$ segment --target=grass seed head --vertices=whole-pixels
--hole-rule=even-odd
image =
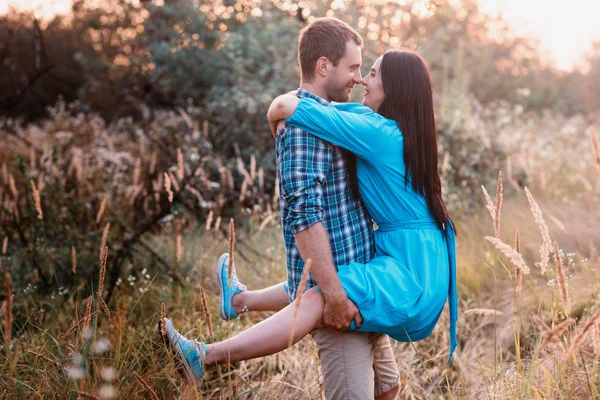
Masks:
[[[441,175],[445,175],[449,168],[449,153],[446,149],[446,151],[444,151],[441,170]]]
[[[186,185],[185,189],[186,189],[195,196],[199,203],[204,200],[201,194],[198,190],[193,187],[189,185]]]
[[[108,247],[106,246],[105,245],[102,255],[100,266],[99,284],[98,295],[100,297],[102,297],[104,285],[105,275],[106,271],[106,267],[108,252]]]
[[[597,358],[600,356],[600,331],[598,328],[598,324],[595,324],[592,329],[592,335],[594,352]]]
[[[133,186],[138,186],[139,182],[140,182],[141,174],[142,163],[141,158],[137,158],[136,163],[133,174],[132,183],[133,181]]]
[[[525,187],[525,192],[529,201],[531,210],[537,225],[541,232],[543,241],[540,247],[540,251],[541,261],[540,265],[542,274],[546,273],[546,268],[549,260],[550,254],[552,247],[551,239],[550,239],[548,227],[544,220],[543,215],[539,206],[531,194],[527,187]]]
[[[183,155],[180,147],[177,150],[177,176],[179,180],[183,180],[184,176],[184,162]]]
[[[100,260],[102,260],[103,253],[104,249],[106,246],[108,236],[110,228],[110,223],[108,223],[106,224],[101,237],[100,252]]]
[[[107,197],[104,197],[101,202],[100,207],[97,214],[96,219],[96,224],[99,224],[103,215],[104,214],[107,202]]]
[[[246,169],[242,160],[240,157],[237,157],[237,166],[239,173],[245,177],[245,180],[252,182],[252,178],[250,174]]]
[[[86,313],[85,318],[83,323],[84,325],[84,329],[89,329],[91,324],[92,307],[93,301],[93,297],[91,294],[88,298],[86,308]]]
[[[106,316],[110,319],[111,318],[111,314],[109,309],[107,305],[101,296],[99,296],[99,301],[101,305],[101,307]]]
[[[73,334],[77,329],[79,327],[83,324],[85,323],[86,319],[88,319],[87,315],[83,317],[73,325],[64,333],[60,336],[63,338],[67,338]],[[89,317],[90,321],[94,316],[100,312],[100,310],[99,310],[92,312]],[[89,332],[89,330],[85,330],[83,331]]]
[[[181,234],[177,234],[175,240],[175,246],[176,260],[178,264],[180,263],[182,256],[182,236]]]
[[[168,172],[171,182],[171,183],[176,192],[180,192],[180,188],[178,180],[174,174],[170,171]]]
[[[206,138],[208,138],[209,131],[208,120],[204,120],[203,123],[203,136]]]
[[[71,249],[71,266],[72,272],[75,276],[77,268],[77,263],[76,250],[74,246],[72,246]]]
[[[134,371],[132,373],[136,379],[144,388],[148,393],[149,398],[153,399],[154,400],[159,400],[159,398],[152,388],[150,386],[138,373]]]
[[[463,312],[466,314],[471,314],[484,316],[497,315],[495,316],[503,315],[503,312],[498,310],[493,309],[477,308],[473,308],[475,309],[470,309]]]
[[[499,239],[495,237],[490,237],[488,236],[484,238],[489,241],[508,258],[511,263],[517,268],[521,269],[524,274],[528,274],[530,270],[529,269],[521,255],[510,246],[504,243]]]
[[[294,342],[295,327],[299,310],[303,295],[305,291],[309,274],[312,266],[312,259],[307,259],[306,263],[305,263],[300,282],[298,288],[296,300],[296,305],[292,322],[292,328],[290,334],[289,343],[291,347]]]
[[[486,189],[482,184],[481,186],[482,190],[484,194],[486,201],[486,207],[490,213],[491,216],[493,221],[495,221],[495,208],[496,208],[488,193]]]
[[[200,288],[201,302],[205,319],[205,323],[207,324],[208,329],[210,338],[214,338],[214,334],[213,329],[211,315],[208,305],[204,288],[201,286]]]
[[[563,262],[559,247],[557,242],[555,240],[554,245],[554,255],[556,263],[557,268],[556,272],[558,285],[559,287],[564,310],[566,315],[569,315],[571,306],[568,294],[564,268]]]
[[[574,338],[567,352],[569,357],[573,355],[579,348],[579,347],[583,342],[587,335],[592,329],[596,325],[600,322],[600,312],[598,312],[591,317],[590,317],[584,327],[580,331]]]
[[[230,217],[229,232],[229,253],[228,276],[228,285],[231,286],[232,280],[232,275],[234,263],[235,238],[235,228],[234,219]]]
[[[254,154],[251,155],[250,166],[250,176],[252,180],[252,182],[254,182],[256,177],[256,158]]]
[[[246,177],[243,182],[240,190],[239,201],[241,204],[245,199],[245,197],[248,185],[249,180]]]
[[[91,393],[83,391],[72,389],[70,389],[70,392],[73,393],[77,394],[79,396],[84,398],[96,400],[100,400],[101,399],[97,396]]]
[[[214,213],[213,210],[211,210],[208,215],[206,222],[205,230],[208,231],[211,229],[212,221],[213,221],[213,217]]]
[[[559,348],[558,351],[564,352],[564,346],[560,341],[559,336],[571,325],[576,321],[572,318],[568,318],[559,324],[553,329],[546,325],[544,321],[539,317],[537,317],[538,326],[540,330],[544,331],[541,343],[538,349],[539,354],[550,344],[554,345],[554,346]]]
[[[4,302],[4,311],[5,317],[3,323],[4,328],[5,342],[8,346],[12,339],[13,312],[12,280],[10,273],[5,273],[5,285],[6,299]]]
[[[173,193],[171,189],[171,180],[168,173],[166,171],[164,174],[164,186],[168,195],[168,199],[171,204],[173,201]]]
[[[38,176],[37,185],[38,190],[42,192],[45,187],[45,184],[44,177],[42,173],[41,172]]]
[[[502,171],[499,171],[497,183],[496,200],[495,210],[494,215],[494,222],[495,236],[500,239],[500,230],[501,212],[503,197],[503,190]]]
[[[32,191],[34,199],[36,211],[37,211],[37,217],[39,220],[43,220],[43,213],[41,205],[41,199],[40,194],[33,180],[30,181],[32,187]]]
[[[18,191],[16,187],[16,183],[13,175],[11,173],[9,176],[9,186],[12,194],[15,201],[17,200],[19,196]]]

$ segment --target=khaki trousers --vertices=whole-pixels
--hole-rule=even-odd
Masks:
[[[363,400],[372,399],[392,389],[400,383],[398,369],[388,336],[376,333],[346,332],[319,328],[310,333],[318,345],[318,354],[320,358],[325,396],[327,400]]]

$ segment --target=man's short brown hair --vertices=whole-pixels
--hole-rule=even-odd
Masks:
[[[354,40],[359,46],[363,46],[363,42],[362,38],[358,32],[344,22],[336,18],[327,17],[325,18],[318,18],[302,29],[299,34],[298,53],[298,61],[301,67],[302,79],[310,83],[315,78],[315,69],[318,59],[322,57],[326,57],[336,66],[344,55],[347,41]]]

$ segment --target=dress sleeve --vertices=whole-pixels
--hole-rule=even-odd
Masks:
[[[346,149],[362,158],[369,158],[372,154],[382,151],[390,139],[391,127],[395,123],[373,112],[369,114],[359,114],[347,111],[342,111],[334,107],[324,106],[309,98],[301,98],[294,114],[284,122],[289,125],[295,126],[328,142]]]
[[[332,102],[330,104],[340,111],[350,112],[352,113],[364,115],[369,115],[375,112],[370,108],[361,104],[362,103],[356,103],[352,102],[342,103]]]

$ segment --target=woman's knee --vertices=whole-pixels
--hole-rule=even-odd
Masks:
[[[318,291],[317,287],[313,287],[306,291],[303,295],[303,302],[305,301],[310,302],[316,304],[324,304],[324,300],[322,294]]]
[[[324,307],[324,299],[322,293],[318,291],[315,286],[304,293],[302,299],[302,306],[318,314],[317,319],[317,325],[320,325],[322,320],[322,315]]]

